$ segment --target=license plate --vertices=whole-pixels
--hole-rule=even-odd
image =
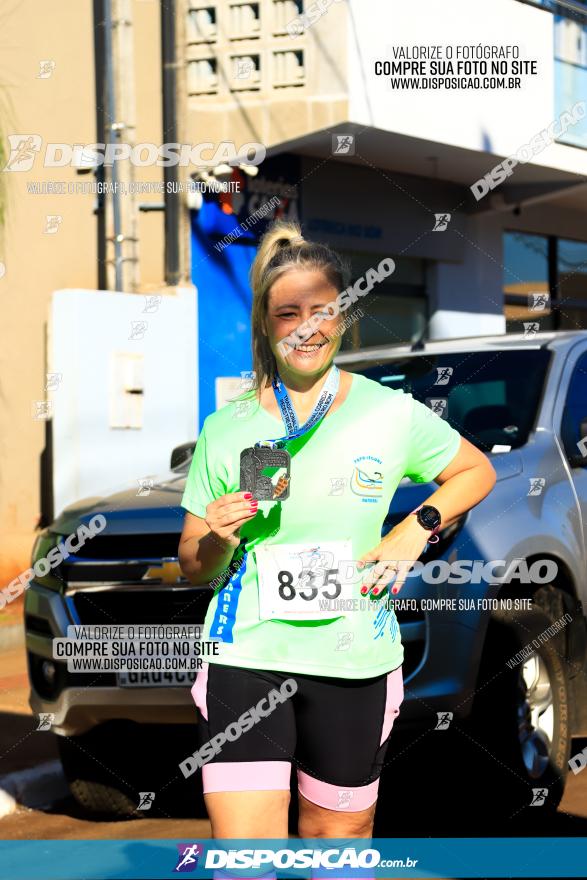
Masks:
[[[117,673],[117,685],[120,687],[132,688],[149,687],[191,687],[196,676],[186,671],[162,672],[125,672]]]

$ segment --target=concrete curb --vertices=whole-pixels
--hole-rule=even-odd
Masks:
[[[15,812],[21,806],[35,809],[46,808],[59,799],[68,795],[69,791],[59,760],[47,763],[8,774],[0,778],[0,818]]]

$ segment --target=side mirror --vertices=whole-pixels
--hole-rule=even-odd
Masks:
[[[196,441],[192,441],[180,445],[174,448],[171,454],[170,467],[173,470],[177,469],[190,460],[196,447]]]
[[[569,455],[569,462],[571,467],[587,467],[587,416],[580,421],[579,428],[579,434],[580,440],[575,446],[575,451]]]

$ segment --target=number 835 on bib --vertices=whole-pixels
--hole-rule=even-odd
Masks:
[[[255,550],[258,575],[259,597],[259,619],[330,619],[344,615],[345,601],[353,598],[353,583],[349,583],[346,574],[346,561],[352,559],[352,541],[333,541],[313,545],[291,544],[262,545]]]

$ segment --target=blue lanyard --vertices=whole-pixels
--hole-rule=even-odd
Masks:
[[[287,432],[286,436],[256,443],[255,447],[282,448],[287,441],[298,438],[312,429],[326,414],[330,408],[338,392],[340,380],[340,370],[333,364],[316,404],[308,419],[301,428],[287,390],[277,374],[274,379],[272,385],[276,400]]]

